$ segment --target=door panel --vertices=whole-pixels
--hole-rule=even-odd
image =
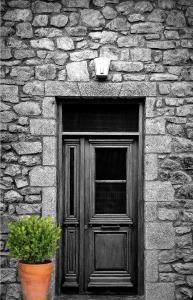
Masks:
[[[131,225],[133,224],[133,216],[132,207],[133,189],[131,173],[132,171],[132,155],[134,155],[132,150],[133,140],[120,140],[110,139],[108,140],[88,140],[87,145],[89,150],[87,154],[87,163],[89,162],[86,172],[90,183],[87,187],[87,198],[90,203],[86,221],[88,228],[86,238],[88,241],[87,253],[89,258],[87,268],[87,275],[86,282],[88,282],[88,288],[95,287],[132,287],[135,279],[132,276],[133,266],[134,260],[131,259],[131,250],[133,246],[132,233]]]
[[[135,188],[136,180],[136,165],[137,149],[135,140],[131,139],[83,139],[70,139],[64,140],[64,160],[65,164],[64,177],[65,198],[64,233],[65,240],[64,247],[65,267],[63,287],[73,287],[77,286],[82,293],[100,291],[100,288],[114,288],[133,288],[136,284],[136,278],[135,274],[136,264],[136,220]]]

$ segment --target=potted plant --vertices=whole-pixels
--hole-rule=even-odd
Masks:
[[[40,218],[34,215],[29,217],[24,217],[8,224],[9,233],[8,234],[7,247],[9,250],[9,255],[19,260],[18,267],[24,299],[29,300],[46,300],[48,292],[51,275],[52,267],[51,259],[54,252],[57,248],[57,242],[60,237],[61,228],[54,224],[50,216]]]

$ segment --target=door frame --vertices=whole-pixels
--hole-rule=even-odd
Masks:
[[[139,117],[138,132],[132,133],[134,132],[122,133],[124,137],[128,136],[129,137],[134,136],[138,138],[138,179],[137,177],[138,185],[137,213],[137,218],[138,222],[137,227],[138,232],[137,245],[138,252],[137,257],[137,264],[138,268],[137,277],[137,295],[144,295],[144,206],[143,193],[144,171],[143,157],[144,151],[144,100],[146,100],[142,97],[131,98],[119,97],[99,97],[104,100],[104,104],[109,98],[118,105],[120,104],[120,100],[124,101],[129,105],[134,103],[139,105]],[[66,133],[62,131],[62,107],[63,105],[72,103],[72,99],[76,103],[80,103],[85,100],[85,101],[92,100],[94,105],[94,100],[100,99],[97,97],[72,97],[57,97],[57,122],[58,142],[57,175],[57,220],[62,227],[63,223],[63,216],[62,212],[64,211],[63,194],[63,187],[62,180],[64,171],[62,165],[63,147],[62,142],[64,134],[67,137],[73,133]],[[61,295],[61,289],[64,266],[62,265],[63,261],[62,252],[63,238],[61,238],[59,242],[59,248],[56,254],[56,295]],[[84,253],[84,243],[80,241],[80,252]],[[80,191],[82,194],[80,198],[84,200],[83,195],[84,192],[82,188]],[[80,262],[80,266],[83,270],[83,262],[84,261]],[[80,222],[84,222],[84,217],[80,218]],[[84,293],[80,289],[79,294]],[[83,231],[84,230],[82,225],[81,227]],[[84,155],[83,151],[80,152]],[[84,135],[87,133],[81,133]],[[82,275],[82,281],[84,278]]]

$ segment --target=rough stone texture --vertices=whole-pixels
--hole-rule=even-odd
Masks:
[[[30,181],[30,185],[33,186],[54,186],[56,183],[56,171],[55,167],[42,167],[39,166],[35,167],[31,170],[29,175]]]
[[[174,200],[174,188],[173,188],[171,183],[170,182],[152,181],[150,182],[146,182],[145,189],[145,201],[160,202],[164,201],[169,202]]]
[[[148,284],[146,290],[146,299],[153,300],[170,300],[174,299],[174,290],[175,292],[174,284],[168,283],[151,283],[153,284]]]
[[[20,142],[18,143],[13,143],[12,146],[16,152],[20,155],[27,154],[31,154],[40,153],[42,150],[42,146],[40,142]]]
[[[174,229],[172,225],[173,224],[169,222],[167,223],[157,223],[151,222],[146,224],[146,242],[145,240],[146,249],[169,249],[173,248],[174,244]]]
[[[89,75],[87,67],[87,62],[85,61],[81,61],[83,62],[73,62],[66,65],[68,80],[71,81],[89,81]]]
[[[81,18],[83,25],[93,28],[91,27],[97,27],[104,26],[105,22],[105,21],[101,13],[97,10],[90,9],[86,9],[81,11]]]
[[[56,173],[55,169],[57,156],[56,144],[57,96],[66,97],[125,97],[129,101],[139,97],[143,98],[144,104],[144,182],[145,209],[144,219],[148,229],[144,239],[150,248],[145,251],[146,270],[145,279],[146,300],[169,299],[186,300],[192,298],[192,268],[193,256],[192,243],[193,211],[193,155],[193,91],[192,87],[193,73],[192,35],[193,17],[193,0],[122,1],[116,0],[66,0],[56,1],[2,0],[1,5],[2,18],[0,31],[1,63],[0,71],[1,85],[1,127],[0,138],[2,143],[1,188],[2,203],[0,209],[2,222],[1,231],[7,234],[7,223],[25,214],[51,215],[56,219]],[[2,284],[2,300],[20,299],[20,291],[16,276],[8,275],[15,272],[15,262],[9,261],[4,254],[6,237],[3,233],[0,245],[3,271],[10,279]],[[111,59],[109,74],[106,82],[98,82],[95,76],[94,58],[105,55]]]
[[[56,138],[54,137],[44,137],[43,140],[43,165],[56,165]]]
[[[56,122],[54,120],[40,119],[31,119],[30,122],[30,131],[32,135],[55,135],[56,133]]]
[[[23,102],[25,103],[20,103],[14,106],[14,108],[15,112],[19,114],[20,115],[28,116],[39,115],[41,113],[40,108],[38,104],[34,102],[35,103],[31,102]]]

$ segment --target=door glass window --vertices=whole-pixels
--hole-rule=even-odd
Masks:
[[[96,148],[95,155],[96,155],[95,164],[95,213],[100,214],[115,214],[126,213],[126,152],[126,148]]]

